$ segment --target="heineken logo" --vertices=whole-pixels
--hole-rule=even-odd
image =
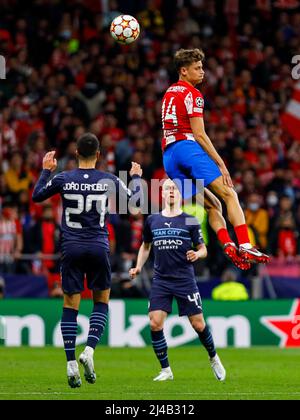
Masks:
[[[291,301],[269,301],[225,302],[203,301],[203,307],[206,320],[211,329],[217,348],[225,348],[231,346],[238,348],[247,348],[254,346],[300,347],[300,300]],[[48,345],[61,348],[63,344],[60,327],[61,302],[49,300],[2,300],[0,304],[0,344],[9,347],[18,347],[24,345],[28,345],[32,347],[42,347]],[[102,343],[111,347],[145,347],[151,345],[151,339],[149,331],[149,322],[146,300],[111,300],[109,318]],[[177,316],[175,304],[174,311],[166,320],[164,330],[169,347],[176,347],[184,345],[199,345],[199,340],[197,335],[191,327],[188,318]],[[92,305],[90,301],[83,301],[78,319],[79,332],[76,341],[77,345],[85,344],[89,329],[89,318]]]
[[[271,331],[280,338],[280,348],[300,347],[300,300],[296,300],[293,304],[290,311],[289,315],[269,316],[265,316],[261,318],[261,322]]]

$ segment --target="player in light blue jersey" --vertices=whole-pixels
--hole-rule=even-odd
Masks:
[[[220,381],[224,381],[226,376],[225,370],[217,354],[211,332],[204,319],[201,299],[195,278],[193,263],[200,259],[206,258],[207,250],[202,237],[201,227],[196,219],[183,212],[181,208],[181,197],[178,189],[173,181],[167,180],[163,186],[163,197],[165,201],[165,208],[161,213],[152,215],[147,218],[144,229],[143,242],[139,252],[136,267],[130,270],[130,275],[133,280],[141,271],[150,254],[151,247],[153,247],[154,255],[154,276],[150,296],[149,314],[152,340],[153,347],[162,369],[154,381],[164,381],[173,379],[173,375],[168,358],[168,348],[163,329],[165,320],[172,310],[172,303],[174,296],[177,301],[180,316],[187,316],[191,324],[208,353],[211,366],[216,377]]]

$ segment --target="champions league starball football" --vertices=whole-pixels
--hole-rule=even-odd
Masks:
[[[112,37],[119,43],[125,45],[131,44],[133,42],[139,37],[140,31],[140,26],[137,20],[133,16],[127,15],[120,15],[113,20],[111,24],[110,31]]]

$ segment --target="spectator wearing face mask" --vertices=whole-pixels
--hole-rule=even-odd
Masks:
[[[268,207],[269,216],[272,218],[275,214],[276,213],[279,201],[279,199],[278,194],[274,191],[270,191],[267,195],[266,199],[267,209]]]
[[[269,223],[268,245],[268,248],[270,248],[270,237],[272,237],[274,229],[278,228],[277,224],[278,220],[278,215],[280,211],[280,207],[279,203],[280,203],[279,197],[276,191],[269,191],[266,197],[266,204],[270,222]]]
[[[267,246],[267,238],[269,227],[269,216],[267,210],[263,209],[262,206],[263,199],[259,194],[253,193],[248,197],[247,203],[247,207],[245,213],[247,225],[253,230],[257,243],[261,249],[265,250]]]

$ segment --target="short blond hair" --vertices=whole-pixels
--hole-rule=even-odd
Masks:
[[[174,57],[174,65],[177,72],[180,73],[180,69],[183,67],[189,67],[190,65],[199,61],[203,61],[205,57],[203,50],[196,48],[198,49],[181,49],[177,51]]]

